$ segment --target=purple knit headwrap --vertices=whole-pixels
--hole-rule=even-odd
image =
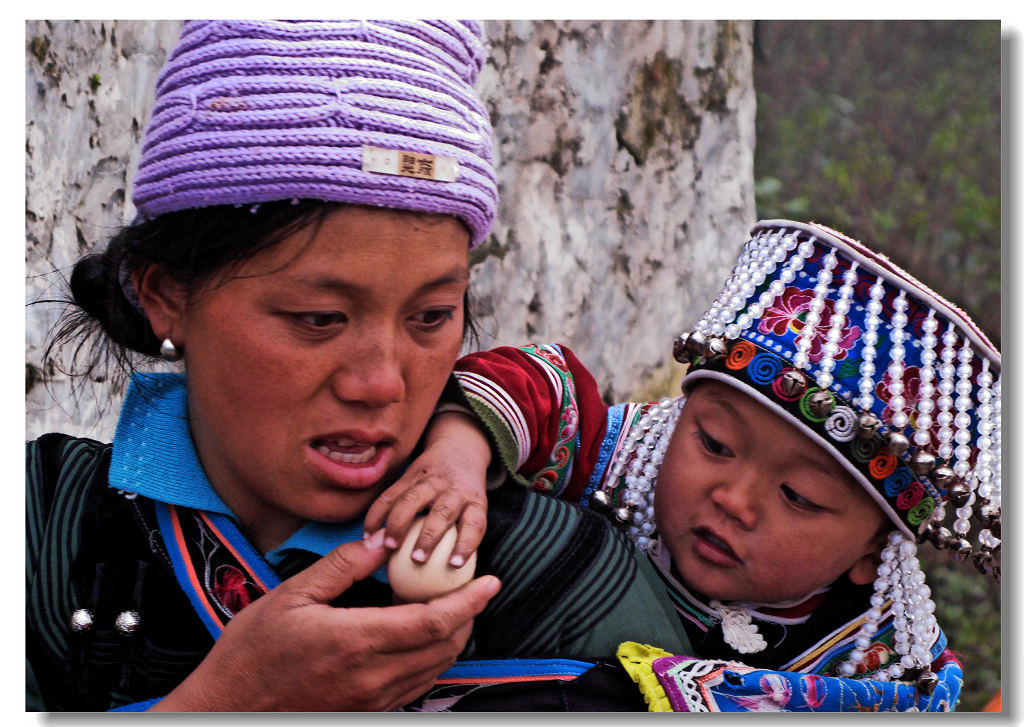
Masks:
[[[293,21],[215,20],[186,22],[156,86],[156,97],[134,185],[133,202],[143,220],[177,210],[225,204],[249,204],[289,199],[316,199],[458,216],[471,230],[473,246],[483,241],[493,224],[497,203],[489,118],[472,86],[486,58],[481,26],[473,21]]]

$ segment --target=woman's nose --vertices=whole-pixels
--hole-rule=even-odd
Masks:
[[[742,528],[749,530],[756,524],[760,504],[758,498],[762,496],[758,491],[752,477],[734,477],[720,483],[711,491],[711,501],[727,515],[738,522]]]
[[[335,370],[331,382],[334,393],[340,400],[350,403],[357,403],[372,407],[380,407],[402,401],[405,395],[405,382],[399,346],[392,336],[380,335],[373,340],[368,340],[346,348],[341,354],[343,361]]]

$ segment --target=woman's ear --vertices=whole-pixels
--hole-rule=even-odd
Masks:
[[[881,562],[881,553],[887,541],[890,529],[885,528],[872,539],[868,550],[855,562],[846,573],[851,582],[857,585],[865,585],[873,582],[877,577],[877,569]]]
[[[176,346],[184,345],[184,316],[187,298],[184,286],[169,275],[158,265],[150,264],[141,271],[133,274],[133,281],[140,305],[144,310],[153,332],[159,341],[169,337]]]

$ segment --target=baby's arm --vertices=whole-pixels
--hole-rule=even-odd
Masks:
[[[458,523],[459,535],[452,557],[453,566],[470,555],[483,537],[486,514],[485,474],[491,466],[490,486],[501,484],[509,473],[524,486],[576,502],[590,477],[606,427],[607,407],[601,400],[594,378],[566,347],[544,346],[504,347],[465,356],[456,363],[455,376],[473,413],[446,412],[433,417],[425,436],[423,453],[411,463],[406,473],[371,506],[365,520],[367,534],[386,526],[387,546],[398,547],[416,514],[430,506],[430,515],[413,551],[415,561],[424,562],[449,526]]]
[[[579,502],[596,468],[607,426],[609,408],[603,401],[593,376],[566,346],[530,345],[517,348],[502,347],[465,356],[456,363],[455,375],[468,402],[488,429],[502,463],[521,483],[541,492],[572,502]]]
[[[412,461],[402,477],[382,493],[368,510],[364,523],[367,535],[385,527],[385,545],[393,549],[399,547],[415,516],[429,506],[429,511],[411,556],[414,561],[425,562],[445,532],[453,525],[457,527],[458,536],[449,561],[452,566],[460,567],[479,545],[486,528],[486,490],[488,471],[492,456],[490,443],[481,427],[471,415],[457,411],[445,411],[432,418],[425,435],[423,453]]]

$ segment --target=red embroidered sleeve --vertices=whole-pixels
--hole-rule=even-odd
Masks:
[[[462,357],[456,365],[455,375],[475,411],[494,436],[506,466],[526,479],[533,488],[577,502],[592,472],[607,425],[607,405],[602,401],[594,378],[567,347],[548,345],[532,345],[519,348],[503,347]]]

